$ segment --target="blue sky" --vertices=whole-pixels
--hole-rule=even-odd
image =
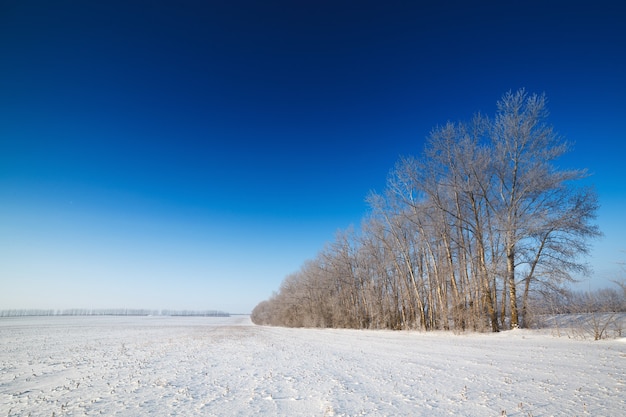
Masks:
[[[496,102],[505,91],[521,88],[548,96],[553,127],[576,146],[561,162],[566,168],[588,168],[601,200],[598,222],[604,234],[588,260],[596,272],[582,286],[603,286],[625,274],[617,263],[626,260],[625,184],[626,48],[625,14],[616,2],[482,2],[481,6],[458,2],[297,2],[207,1],[157,2],[5,1],[0,8],[0,308],[116,308],[215,309],[246,313],[278,288],[283,278],[314,256],[340,230],[358,224],[367,211],[364,199],[369,190],[383,190],[387,174],[400,155],[419,154],[430,130],[438,124],[468,118],[476,112],[494,115]]]

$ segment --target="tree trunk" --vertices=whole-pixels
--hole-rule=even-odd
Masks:
[[[506,255],[507,259],[507,268],[508,282],[509,292],[510,314],[510,327],[513,329],[519,327],[516,292],[515,273],[515,248],[512,244],[507,247],[507,251]]]

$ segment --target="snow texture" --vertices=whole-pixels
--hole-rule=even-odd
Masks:
[[[583,341],[532,331],[517,330],[495,334],[464,334],[322,329],[291,329],[253,326],[246,315],[227,318],[185,317],[25,317],[0,319],[0,416],[170,416],[174,415],[223,416],[279,415],[290,416],[535,416],[619,416],[626,410],[626,343],[621,340]]]

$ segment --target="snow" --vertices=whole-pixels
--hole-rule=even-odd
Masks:
[[[254,326],[246,315],[227,318],[193,317],[25,317],[0,319],[0,416],[74,416],[87,415],[146,416],[162,415],[235,416],[266,415],[303,416],[450,416],[618,416],[626,411],[626,343],[619,339],[595,341],[573,339],[536,331],[518,330],[493,334],[466,334],[320,329],[292,329]]]

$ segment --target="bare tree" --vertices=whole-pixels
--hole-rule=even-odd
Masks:
[[[553,163],[567,151],[569,145],[557,135],[545,121],[547,116],[545,95],[528,95],[523,89],[513,93],[508,91],[498,103],[498,112],[491,128],[492,164],[496,182],[487,195],[503,239],[506,259],[506,284],[509,290],[510,316],[510,327],[517,327],[519,323],[517,304],[517,282],[516,267],[523,262],[528,264],[528,253],[533,255],[526,275],[523,304],[527,298],[529,285],[537,270],[537,266],[551,264],[561,271],[584,271],[584,265],[578,262],[579,256],[588,252],[587,239],[599,235],[597,228],[591,224],[598,206],[596,197],[592,190],[576,190],[572,184],[586,176],[585,170],[558,170]]]

